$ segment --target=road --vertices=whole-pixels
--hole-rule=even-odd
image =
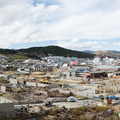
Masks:
[[[90,99],[85,99],[87,100],[79,100],[75,102],[54,102],[53,105],[54,107],[54,105],[60,107],[65,106],[67,108],[75,108],[79,107],[84,106],[87,104],[91,105],[95,105],[97,103],[95,101]],[[36,105],[37,106],[43,106],[46,104],[42,103],[37,103],[39,104],[28,104],[14,105],[15,110],[16,109],[20,109],[22,106],[28,106],[26,105],[32,106]]]

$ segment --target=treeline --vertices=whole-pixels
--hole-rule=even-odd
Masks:
[[[5,55],[13,54],[17,54],[17,51],[16,50],[8,49],[1,49],[0,47],[0,54]]]

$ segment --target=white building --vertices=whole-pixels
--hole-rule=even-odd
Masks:
[[[96,64],[101,64],[101,58],[97,57],[96,56],[93,60],[93,63]]]
[[[26,86],[37,86],[36,82],[26,82]]]

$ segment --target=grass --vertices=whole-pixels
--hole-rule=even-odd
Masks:
[[[12,56],[9,58],[14,59],[30,59],[30,57],[24,56]]]

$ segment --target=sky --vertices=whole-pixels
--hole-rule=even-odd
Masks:
[[[97,50],[116,50],[120,51],[120,0],[0,0],[0,48],[5,48],[16,49],[40,46],[57,45],[69,49],[81,51],[88,50],[96,51]]]

